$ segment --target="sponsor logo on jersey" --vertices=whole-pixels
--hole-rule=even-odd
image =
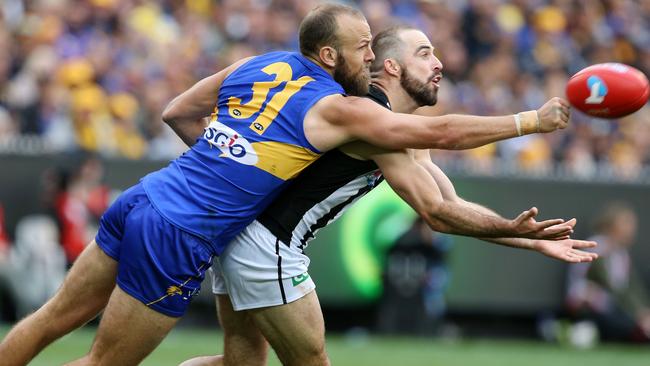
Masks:
[[[380,171],[378,170],[375,171],[366,175],[367,183],[368,186],[371,187],[375,187],[378,181],[381,177],[382,175]]]
[[[214,119],[205,130],[203,136],[210,145],[218,148],[225,157],[232,159],[242,164],[249,165],[255,165],[258,161],[258,157],[251,143],[242,136],[238,132],[215,120]]]
[[[292,285],[295,287],[300,284],[307,280],[310,277],[308,273],[306,272],[302,274],[294,277],[292,279]]]

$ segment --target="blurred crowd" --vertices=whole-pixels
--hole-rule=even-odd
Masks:
[[[161,121],[161,111],[172,98],[202,78],[243,57],[277,49],[297,50],[297,25],[318,0],[2,0],[0,7],[0,148],[19,149],[26,136],[36,136],[47,151],[87,150],[111,157],[165,159],[176,157],[185,147]],[[551,96],[563,96],[567,77],[589,64],[616,61],[636,66],[647,74],[650,70],[650,0],[348,0],[362,9],[375,33],[394,23],[410,23],[426,31],[445,67],[439,105],[428,113],[506,114],[540,107]],[[508,167],[544,173],[554,170],[587,180],[603,170],[616,177],[633,180],[644,172],[650,161],[650,108],[646,108],[615,123],[574,113],[569,131],[541,136],[529,136],[464,152],[435,152],[434,158],[441,163],[464,164],[476,172],[490,173]]]
[[[10,235],[9,221],[4,216],[5,208],[8,216],[16,216],[16,203],[3,205],[7,202],[0,202],[0,321],[5,320],[13,321],[22,317],[37,309],[53,295],[62,282],[66,271],[95,236],[101,216],[117,193],[103,183],[104,173],[104,165],[97,155],[84,153],[67,154],[58,164],[49,167],[42,172],[39,181],[41,191],[35,201],[42,207],[20,217]],[[30,202],[24,202],[28,207]]]

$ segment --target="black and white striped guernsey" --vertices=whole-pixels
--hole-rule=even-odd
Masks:
[[[310,240],[314,238],[316,232],[338,218],[353,203],[378,185],[383,179],[382,175],[374,161],[365,161],[353,158],[338,150],[334,149],[326,153],[304,170],[300,174],[267,208],[257,219],[263,225],[284,244],[297,247],[303,249]],[[367,97],[390,109],[387,96],[379,89],[371,85]]]

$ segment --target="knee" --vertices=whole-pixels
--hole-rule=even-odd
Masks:
[[[283,364],[295,366],[329,366],[330,364],[328,356],[326,352],[324,344],[314,344],[309,346],[295,349],[290,354],[283,357]]]
[[[325,345],[320,345],[319,347],[312,349],[308,355],[310,363],[308,364],[311,365],[327,366],[330,364],[328,356],[325,349]]]

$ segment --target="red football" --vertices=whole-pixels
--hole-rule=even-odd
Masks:
[[[566,88],[566,94],[570,103],[577,109],[589,115],[601,118],[617,118],[627,115],[636,111],[647,103],[650,93],[650,86],[648,80],[644,74],[636,68],[620,63],[602,63],[587,67],[577,73],[569,79]]]

